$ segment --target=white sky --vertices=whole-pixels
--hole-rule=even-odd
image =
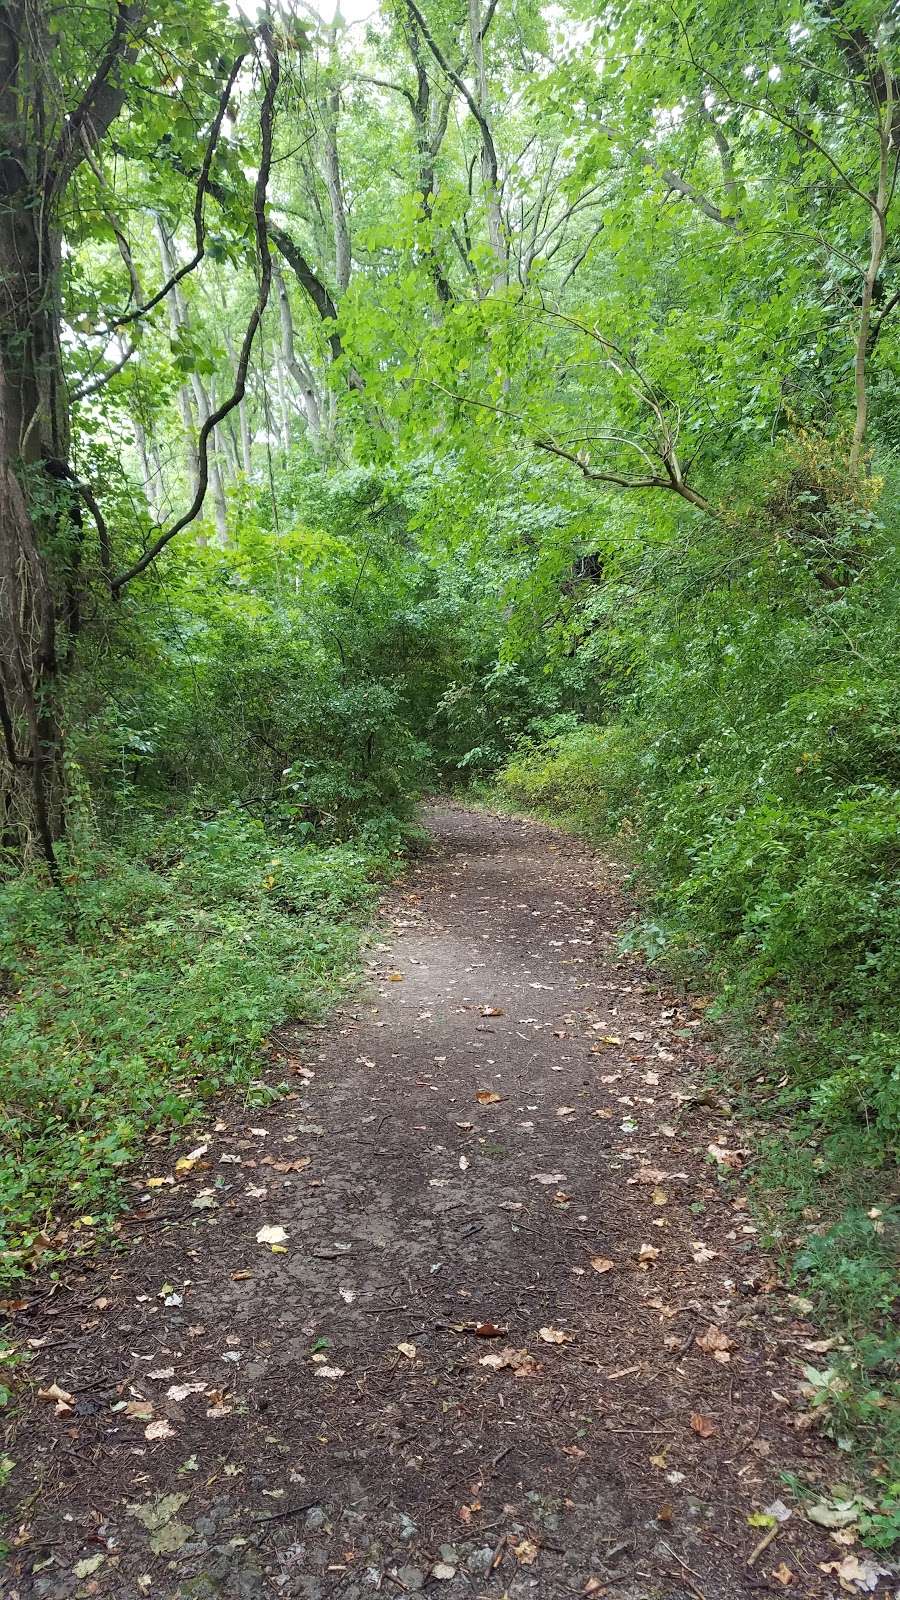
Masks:
[[[314,10],[326,24],[333,20],[338,3],[345,22],[352,24],[376,16],[379,8],[379,0],[309,0],[308,9]],[[258,8],[253,0],[228,0],[230,9],[236,14],[240,12],[251,14]],[[297,8],[303,13],[304,5]]]

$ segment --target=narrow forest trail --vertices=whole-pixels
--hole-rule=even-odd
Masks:
[[[738,1152],[740,1131],[714,1106],[678,1104],[703,1079],[702,1002],[680,1003],[614,950],[622,913],[611,868],[576,841],[537,825],[448,806],[429,810],[435,847],[392,893],[366,987],[327,1027],[280,1039],[297,1077],[298,1093],[260,1113],[224,1111],[194,1164],[160,1187],[139,1186],[130,1250],[74,1273],[27,1321],[37,1349],[28,1377],[72,1397],[23,1409],[7,1496],[16,1505],[3,1596],[299,1597],[316,1600],[431,1590],[449,1599],[609,1594],[625,1600],[839,1592],[820,1566],[843,1553],[801,1515],[779,1475],[784,1467],[828,1481],[829,1448],[805,1427],[798,1384],[813,1330],[769,1276],[735,1169],[718,1169],[707,1146]],[[780,1495],[796,1509],[750,1567],[746,1560],[767,1530],[746,1520]],[[149,1152],[146,1176],[171,1177],[175,1161]],[[256,1241],[262,1228],[285,1229],[283,1250]],[[509,1330],[494,1339],[475,1331],[484,1322]]]

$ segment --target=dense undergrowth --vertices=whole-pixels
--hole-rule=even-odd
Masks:
[[[0,890],[0,964],[6,971],[11,1005],[0,1045],[0,1085],[2,1089],[0,1205],[4,1221],[4,1282],[25,1278],[35,1256],[87,1239],[119,1206],[117,1179],[140,1156],[148,1130],[182,1130],[212,1097],[230,1089],[261,1105],[276,1091],[261,1081],[262,1047],[276,1022],[317,1015],[353,968],[362,918],[372,899],[375,874],[390,867],[390,853],[352,844],[318,847],[278,839],[244,814],[227,812],[209,821],[192,814],[65,865],[62,890],[27,876]]]
[[[881,1482],[897,1476],[900,1448],[891,1380],[900,1351],[893,1326],[900,1213],[893,1204],[900,1125],[900,683],[896,655],[897,556],[891,533],[866,511],[854,536],[860,557],[852,580],[824,586],[798,541],[746,549],[746,529],[709,529],[660,581],[645,553],[627,556],[581,609],[576,655],[600,674],[604,693],[591,718],[563,717],[548,737],[524,736],[495,778],[500,803],[539,813],[627,851],[641,908],[624,941],[715,998],[710,1014],[721,1019],[746,1113],[763,1115],[778,1134],[761,1134],[754,1184],[767,1238],[793,1280],[849,1343],[833,1357],[820,1399],[836,1438],[863,1437],[877,1458]],[[896,1535],[893,1512],[876,1523],[882,1543]]]

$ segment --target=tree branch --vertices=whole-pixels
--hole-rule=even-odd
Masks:
[[[118,0],[114,28],[97,68],[77,107],[66,120],[48,164],[44,187],[45,198],[49,199],[61,191],[82,159],[84,142],[90,147],[98,145],[124,105],[125,89],[112,80],[117,68],[136,56],[136,46],[133,37],[145,11],[143,0]]]
[[[145,316],[168,295],[177,284],[198,266],[205,254],[205,234],[204,199],[210,187],[210,171],[234,84],[251,46],[250,39],[234,61],[221,94],[207,144],[195,193],[193,213],[195,240],[195,252],[146,303],[112,320],[107,331],[111,332]]]
[[[98,377],[88,382],[71,394],[70,402],[74,404],[83,400],[100,390],[125,367],[135,353],[136,346],[128,345],[122,357],[105,372]]]
[[[675,493],[696,508],[708,513],[713,513],[713,506],[701,495],[670,473],[665,477],[654,475],[638,478],[627,476],[609,471],[595,469],[582,457],[564,448],[551,439],[538,437],[531,440],[534,446],[577,467],[588,480],[607,483],[627,490],[639,490],[656,489]]]
[[[224,402],[205,419],[198,438],[199,473],[197,487],[193,501],[187,510],[169,529],[164,531],[133,565],[110,582],[113,595],[119,594],[124,586],[153,563],[166,545],[198,515],[204,502],[209,476],[209,440],[215,428],[243,399],[246,389],[247,374],[253,343],[268,300],[272,276],[266,213],[267,195],[272,156],[274,104],[280,77],[280,64],[271,24],[260,24],[258,34],[266,54],[269,70],[260,111],[261,157],[253,197],[254,228],[260,268],[260,278],[257,298],[244,335],[238,359],[234,388]]]

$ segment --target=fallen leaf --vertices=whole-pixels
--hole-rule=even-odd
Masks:
[[[717,1256],[718,1252],[701,1242],[692,1241],[690,1245],[690,1251],[693,1259],[696,1264],[706,1264]]]
[[[150,1400],[134,1399],[126,1403],[125,1410],[125,1415],[132,1419],[146,1421],[153,1417],[153,1404]]]
[[[590,1266],[597,1274],[604,1274],[614,1269],[615,1265],[614,1260],[598,1255],[590,1257]]]
[[[649,1244],[642,1244],[638,1254],[638,1262],[642,1265],[646,1265],[656,1260],[660,1254],[660,1249]]]
[[[99,1569],[106,1559],[105,1553],[101,1553],[92,1557],[86,1558],[76,1563],[72,1570],[73,1577],[80,1580],[88,1577]]]
[[[508,1331],[508,1327],[504,1325],[498,1325],[490,1321],[486,1321],[472,1325],[469,1325],[477,1337],[484,1338],[495,1338],[505,1336]]]
[[[204,1392],[207,1388],[207,1384],[202,1381],[195,1381],[171,1386],[167,1391],[167,1397],[181,1403],[191,1394]]]
[[[690,1417],[690,1425],[693,1431],[698,1434],[701,1438],[708,1439],[717,1433],[717,1425],[710,1417],[694,1411]]]
[[[503,1009],[495,1006],[482,1006],[478,1008],[481,1015],[487,1017],[496,1017],[505,1015]]]
[[[874,1561],[860,1560],[855,1554],[848,1554],[842,1560],[819,1564],[819,1569],[828,1574],[836,1575],[843,1590],[852,1593],[856,1588],[865,1592],[875,1591],[881,1576],[890,1576],[890,1569],[877,1565]]]
[[[543,1342],[558,1345],[573,1342],[573,1336],[561,1330],[546,1325],[539,1330],[539,1337]]]
[[[561,1173],[535,1173],[531,1175],[531,1180],[543,1185],[554,1185],[565,1181],[565,1174]]]
[[[345,1370],[339,1367],[327,1365],[318,1365],[315,1369],[315,1375],[317,1378],[324,1379],[331,1381],[337,1381],[345,1375]]]
[[[707,1148],[709,1154],[717,1166],[730,1170],[737,1170],[742,1166],[744,1157],[748,1152],[740,1150],[731,1151],[724,1147],[716,1144],[710,1144]]]
[[[517,1376],[525,1376],[530,1375],[540,1370],[539,1365],[526,1349],[506,1348],[479,1358],[479,1364],[498,1370],[508,1368],[513,1370]]]
[[[830,1530],[844,1528],[858,1520],[859,1509],[855,1502],[848,1501],[831,1503],[822,1501],[807,1507],[805,1512],[807,1519],[818,1525]]]
[[[191,1152],[186,1156],[178,1159],[175,1164],[175,1171],[184,1173],[191,1171],[196,1164],[207,1152],[208,1146],[203,1144]]]
[[[484,1105],[499,1103],[503,1098],[500,1094],[493,1091],[485,1090],[478,1090],[475,1096],[477,1102]]]
[[[727,1364],[730,1359],[729,1353],[734,1347],[734,1340],[727,1336],[717,1325],[713,1324],[708,1327],[705,1333],[697,1337],[695,1342],[698,1348],[709,1354],[721,1364]]]
[[[74,1404],[74,1396],[54,1382],[46,1388],[39,1388],[37,1392],[38,1400],[54,1403],[59,1407],[67,1408]]]
[[[288,1234],[282,1225],[266,1225],[256,1233],[256,1242],[272,1246],[283,1245],[287,1242]]]
[[[459,1169],[464,1172],[468,1170],[469,1166],[469,1159],[464,1155],[459,1156]]]
[[[535,1542],[527,1538],[523,1538],[519,1543],[513,1546],[513,1551],[519,1564],[527,1566],[533,1564],[539,1555],[539,1547]]]
[[[152,1442],[157,1440],[174,1436],[174,1432],[168,1421],[164,1419],[157,1419],[154,1421],[150,1422],[144,1432],[144,1436],[148,1441]]]
[[[396,1348],[402,1355],[408,1359],[414,1359],[417,1353],[417,1347],[412,1343],[407,1341],[403,1341],[397,1344]]]
[[[566,1117],[575,1113],[576,1108],[571,1106],[561,1106],[557,1108],[556,1115],[559,1117]]]

